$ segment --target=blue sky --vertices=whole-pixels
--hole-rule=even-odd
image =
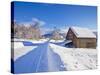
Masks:
[[[75,5],[55,4],[39,3],[23,2],[15,2],[14,5],[14,20],[17,20],[15,21],[23,23],[30,22],[33,20],[31,19],[37,19],[42,21],[43,23],[44,21],[44,25],[42,27],[46,28],[50,28],[50,29],[55,27],[56,26],[57,28],[61,28],[74,26],[85,27],[93,29],[96,29],[97,27],[97,7],[95,6],[85,6]]]

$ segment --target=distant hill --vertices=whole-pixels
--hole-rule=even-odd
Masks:
[[[43,35],[41,36],[47,38],[48,38],[52,37],[52,33],[47,33]]]

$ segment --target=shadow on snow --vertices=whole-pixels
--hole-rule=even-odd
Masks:
[[[26,73],[41,72],[48,72],[61,71],[65,71],[66,69],[65,70],[64,65],[62,61],[61,60],[59,55],[53,52],[53,51],[49,46],[49,42],[44,42],[46,43],[41,44],[36,48],[31,51],[25,55],[21,57],[14,62],[14,73]]]

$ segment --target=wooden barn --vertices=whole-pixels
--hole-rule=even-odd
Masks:
[[[69,28],[69,29],[67,33],[66,40],[71,40],[73,44],[74,47],[79,48],[96,48],[96,37],[93,33],[92,31],[87,28],[73,27]]]

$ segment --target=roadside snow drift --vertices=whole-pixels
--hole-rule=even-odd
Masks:
[[[22,42],[11,42],[13,43],[11,44],[15,46],[12,46],[12,54],[11,58],[15,61],[17,59],[22,56],[26,54],[32,50],[33,50],[38,46],[24,46]]]
[[[62,62],[64,63],[64,67],[68,70],[81,70],[92,69],[96,69],[97,67],[97,50],[95,49],[79,48],[67,48],[59,46],[54,44],[50,44],[50,46],[54,52],[58,54],[61,58]]]
[[[58,45],[54,43],[50,42],[52,41],[47,41],[47,43],[45,43],[45,40],[39,41],[39,44],[38,41],[30,41],[30,40],[28,41],[34,44],[31,46],[27,46],[22,43],[24,42],[14,42],[14,48],[11,48],[14,50],[12,50],[14,55],[12,55],[12,59],[15,61],[21,57],[24,56],[28,56],[26,55],[32,51],[34,52],[35,51],[38,53],[36,54],[31,55],[33,56],[38,55],[36,56],[40,55],[40,51],[45,51],[43,52],[44,54],[42,55],[47,55],[49,56],[45,56],[48,58],[49,62],[49,64],[48,64],[50,68],[51,69],[52,69],[52,65],[51,67],[50,62],[53,66],[52,62],[53,63],[51,59],[54,58],[55,58],[54,55],[53,56],[51,52],[53,52],[59,56],[61,58],[58,58],[62,60],[61,61],[63,64],[63,66],[60,66],[66,69],[67,70],[83,70],[92,69],[96,69],[97,67],[97,51],[96,49],[84,48],[67,48],[60,45]],[[54,63],[55,61],[57,62],[59,61],[55,60]],[[38,50],[39,52],[39,53],[37,52]],[[48,49],[47,47],[48,45]],[[41,61],[43,61],[42,59]],[[47,51],[49,52],[46,52]]]

